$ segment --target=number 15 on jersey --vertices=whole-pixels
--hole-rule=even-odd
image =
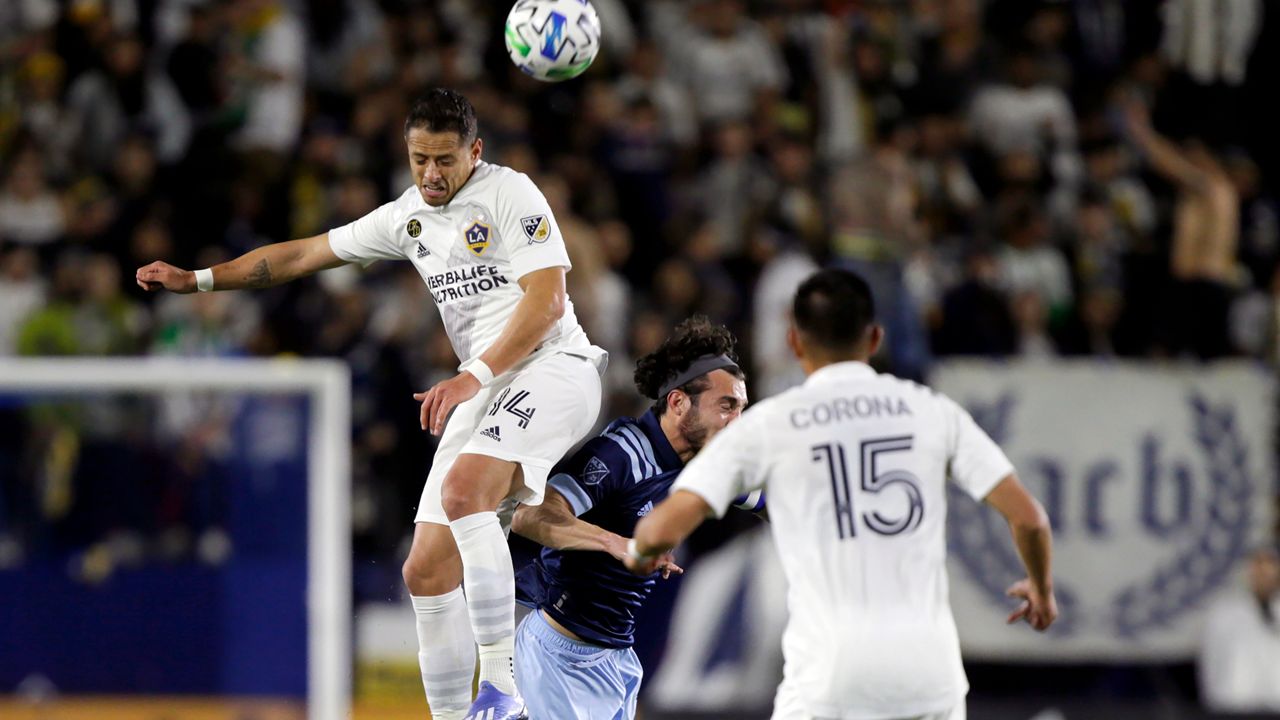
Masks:
[[[841,443],[828,443],[811,446],[811,461],[826,466],[831,482],[837,527],[840,539],[856,538],[859,518],[872,531],[880,535],[893,536],[912,531],[921,523],[924,513],[923,495],[916,476],[904,470],[877,471],[878,458],[887,453],[911,451],[914,437],[907,435],[865,440],[859,444],[859,488],[862,493],[879,494],[891,488],[905,493],[908,505],[905,515],[895,518],[886,517],[877,510],[859,514],[856,510],[855,493],[850,485],[845,445]]]

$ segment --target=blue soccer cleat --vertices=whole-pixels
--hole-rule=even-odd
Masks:
[[[525,703],[519,695],[513,696],[503,693],[487,681],[482,681],[479,686],[477,695],[464,720],[528,720],[528,716]]]

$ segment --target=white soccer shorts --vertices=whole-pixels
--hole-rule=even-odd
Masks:
[[[803,699],[799,691],[784,681],[779,687],[775,697],[775,702],[771,720],[835,720],[837,719],[819,717],[809,714],[804,706]],[[905,716],[893,720],[966,720],[967,714],[966,701],[962,698],[956,705],[945,711],[925,715]]]
[[[602,388],[596,362],[561,351],[534,359],[526,366],[501,376],[470,400],[457,406],[448,420],[422,493],[415,521],[449,525],[440,499],[444,478],[460,454],[478,454],[518,463],[522,466],[524,490],[507,500],[499,510],[506,529],[516,503],[541,504],[549,471],[580,440],[593,428],[600,412]]]

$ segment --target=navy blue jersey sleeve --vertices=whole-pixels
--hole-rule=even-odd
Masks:
[[[577,452],[556,466],[548,480],[548,485],[556,489],[569,501],[577,516],[581,516],[597,504],[601,504],[609,495],[632,481],[630,460],[619,445],[610,439],[602,436],[593,438]]]

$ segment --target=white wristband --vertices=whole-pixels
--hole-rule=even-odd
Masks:
[[[495,376],[491,369],[485,362],[478,358],[476,358],[467,365],[466,371],[471,373],[480,383],[482,387],[486,386],[492,382]]]
[[[639,552],[635,538],[628,539],[627,548],[627,555],[634,561],[642,563],[652,560],[655,556],[653,555],[644,555]]]
[[[214,280],[211,267],[194,271],[196,282],[196,287],[199,292],[208,292],[214,290]]]

